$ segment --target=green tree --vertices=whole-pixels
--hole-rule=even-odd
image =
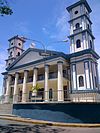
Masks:
[[[14,12],[12,10],[9,6],[7,1],[5,0],[0,0],[0,15],[2,16],[6,15],[10,15]]]

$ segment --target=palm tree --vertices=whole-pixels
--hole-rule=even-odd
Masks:
[[[36,85],[32,87],[32,96],[37,96],[37,92],[40,88],[38,84],[38,82]]]

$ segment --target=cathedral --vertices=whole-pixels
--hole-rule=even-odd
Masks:
[[[33,102],[37,101],[42,102],[62,102],[66,101],[79,102],[87,102],[98,101],[100,98],[99,90],[99,86],[98,65],[97,60],[99,59],[99,55],[96,52],[94,47],[95,47],[94,41],[95,37],[93,36],[92,27],[92,23],[90,18],[90,14],[92,11],[89,5],[86,0],[81,0],[66,8],[69,14],[70,18],[69,22],[70,28],[70,33],[68,37],[70,41],[70,53],[68,54],[61,52],[54,51],[34,48],[34,47],[29,48],[26,50],[23,49],[25,41],[25,38],[19,36],[15,36],[9,39],[8,58],[6,61],[6,70],[1,74],[4,76],[3,83],[3,88],[4,102],[7,103],[11,102],[16,103],[23,102],[21,103],[28,102]]]

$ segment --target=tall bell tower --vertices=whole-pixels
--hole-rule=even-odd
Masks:
[[[71,91],[74,92],[93,91],[97,91],[99,87],[98,72],[97,66],[98,66],[97,60],[99,59],[99,55],[95,52],[94,45],[94,41],[95,37],[93,36],[92,29],[92,23],[90,19],[90,14],[92,11],[89,5],[86,0],[81,0],[77,2],[66,8],[70,15],[69,25],[70,23],[70,33],[69,37],[70,41],[70,59],[71,77]]]
[[[20,56],[23,52],[24,50],[23,49],[23,45],[25,42],[25,41],[21,36],[20,38],[17,34],[17,36],[15,36],[11,38],[7,41],[9,41],[8,56],[8,59],[6,61],[6,67],[10,66],[16,58]]]
[[[92,26],[91,28],[92,23],[90,19],[90,14],[92,11],[86,0],[80,0],[80,1],[68,7],[67,9],[70,14],[70,22],[69,20],[70,28],[70,36],[69,36],[71,44],[70,42],[70,53],[74,53],[80,51],[91,48],[92,49],[94,50],[94,39],[95,39],[92,33]]]

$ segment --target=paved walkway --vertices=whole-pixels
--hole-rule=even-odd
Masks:
[[[100,133],[100,124],[78,124],[72,123],[74,124],[66,123],[58,123],[46,121],[42,121],[29,119],[22,118],[12,115],[7,115],[4,114],[0,115],[0,133]]]
[[[75,127],[77,128],[73,127],[64,127],[58,126],[60,127],[54,126],[50,126],[42,124],[43,125],[36,124],[32,124],[21,122],[12,121],[8,120],[0,120],[0,133],[100,133],[100,128],[85,128]]]

